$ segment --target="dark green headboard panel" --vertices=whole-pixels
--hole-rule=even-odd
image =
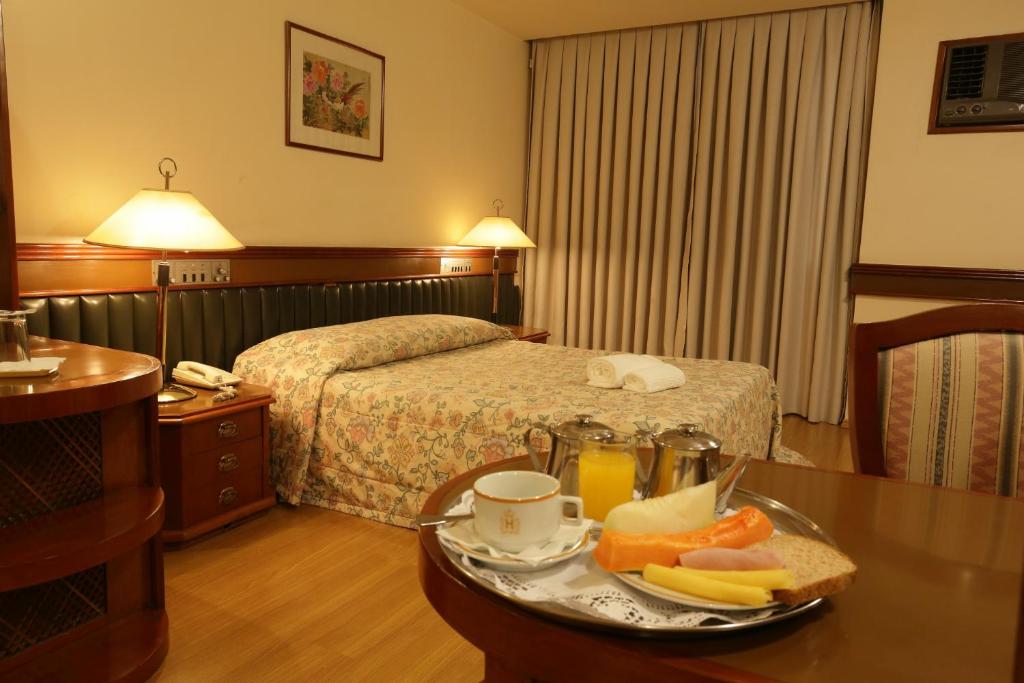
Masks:
[[[36,298],[22,298],[22,307],[36,309],[35,313],[27,317],[29,334],[155,355],[156,345],[157,296],[155,292],[131,292],[108,294],[53,296]]]
[[[167,367],[172,368],[182,359],[194,360],[230,370],[238,353],[264,340],[291,330],[338,324],[394,315],[441,313],[489,319],[492,293],[490,276],[466,276],[327,284],[173,290],[168,295]],[[156,295],[153,291],[86,295],[55,296],[21,299],[24,306],[38,311],[28,317],[30,334],[151,354],[156,353]],[[501,276],[499,321],[512,323],[518,321],[519,293],[510,274]]]

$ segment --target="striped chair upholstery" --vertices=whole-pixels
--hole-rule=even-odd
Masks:
[[[886,477],[1017,497],[1024,492],[1024,440],[1021,433],[1024,420],[1024,335],[1014,332],[959,333],[885,349],[878,352],[878,393]]]

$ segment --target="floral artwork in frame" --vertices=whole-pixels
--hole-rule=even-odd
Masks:
[[[286,21],[286,145],[378,160],[383,159],[383,122],[384,57],[341,40]]]

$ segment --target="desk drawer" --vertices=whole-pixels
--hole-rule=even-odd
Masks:
[[[260,470],[262,466],[262,439],[254,438],[224,446],[208,451],[191,455],[183,464],[183,485],[188,488],[205,488],[214,484],[233,481],[241,471]]]
[[[225,445],[260,436],[262,435],[261,408],[257,407],[250,410],[224,416],[185,426],[183,437],[185,452],[196,453],[207,451]]]
[[[188,501],[184,511],[184,524],[189,526],[230,511],[259,499],[262,493],[261,469],[257,466],[246,469],[240,468],[226,475],[211,485],[196,488],[186,493]]]

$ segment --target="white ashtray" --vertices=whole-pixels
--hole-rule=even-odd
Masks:
[[[61,357],[36,357],[26,361],[10,361],[0,362],[0,378],[29,377],[41,377],[56,373],[60,365],[65,359]]]

